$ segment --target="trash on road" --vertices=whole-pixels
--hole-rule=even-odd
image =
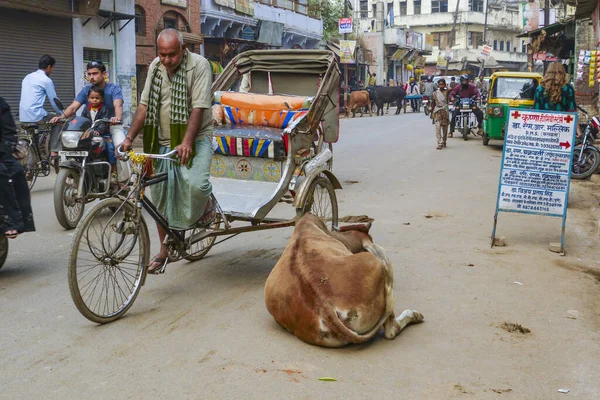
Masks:
[[[322,377],[318,379],[321,381],[333,382],[337,381],[337,379],[330,377]]]
[[[564,393],[565,394],[570,392],[570,389],[566,389],[560,388],[562,389],[558,389],[559,394],[560,393]]]
[[[515,283],[513,284],[521,285],[522,287],[523,283],[516,281],[512,283]]]
[[[565,313],[567,314],[567,318],[572,319],[577,319],[579,316],[579,312],[575,310],[569,310]]]

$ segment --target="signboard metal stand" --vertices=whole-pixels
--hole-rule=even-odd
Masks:
[[[573,146],[577,123],[577,113],[553,112],[534,110],[510,109],[505,132],[505,141],[502,159],[493,229],[491,237],[491,247],[494,247],[499,212],[509,212],[549,216],[562,218],[561,243],[560,253],[564,256],[567,209],[573,154]]]

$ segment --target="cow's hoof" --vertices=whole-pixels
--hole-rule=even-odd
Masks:
[[[415,310],[411,310],[411,311],[413,315],[413,323],[419,323],[423,322],[424,318],[423,314],[422,314]]]

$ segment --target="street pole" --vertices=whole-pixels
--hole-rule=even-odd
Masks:
[[[483,46],[487,45],[487,25],[488,21],[489,5],[489,0],[486,0],[485,7],[484,31],[483,34]],[[483,56],[481,69],[480,74],[480,75],[484,74],[484,72],[486,56]]]
[[[544,17],[544,27],[547,28],[550,24],[549,20],[550,18],[550,2],[549,0],[545,0]]]
[[[460,0],[457,0],[455,13],[454,13],[452,30],[448,38],[449,43],[448,44],[451,49],[454,45],[455,41],[455,35],[456,25],[458,17],[458,15]],[[446,60],[445,75],[447,76],[448,72],[448,68],[449,60]],[[487,18],[487,13],[486,16]]]
[[[348,90],[348,64],[344,64],[344,106],[345,108],[347,104]],[[350,0],[344,0],[344,18],[348,18],[348,1]],[[344,32],[344,40],[347,40],[348,34]]]

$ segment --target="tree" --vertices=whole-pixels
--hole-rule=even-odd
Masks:
[[[310,0],[308,4],[309,16],[318,16],[319,12],[323,23],[323,40],[329,40],[340,37],[339,32],[339,19],[343,17],[343,4],[342,0]]]

